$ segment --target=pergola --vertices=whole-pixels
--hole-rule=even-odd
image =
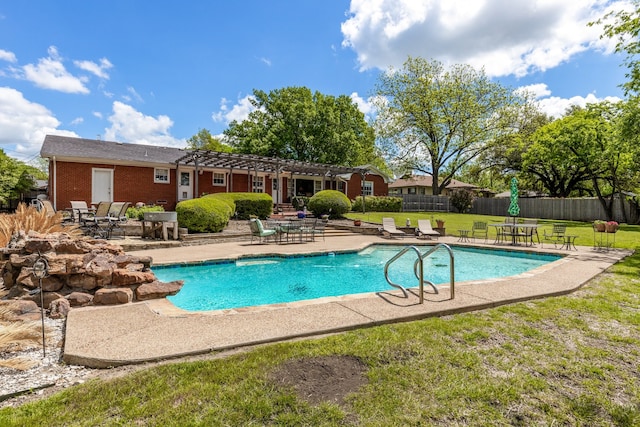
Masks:
[[[201,168],[229,169],[231,178],[233,170],[244,170],[251,173],[265,172],[275,174],[278,184],[280,175],[284,172],[298,175],[315,176],[323,176],[333,181],[341,175],[360,174],[362,184],[365,176],[370,170],[365,167],[351,167],[269,157],[247,154],[226,153],[199,149],[193,150],[185,150],[185,155],[176,160],[177,167],[184,166],[194,167],[196,176]],[[195,179],[195,194],[199,194],[198,187],[198,180]],[[279,200],[275,202],[279,206]]]

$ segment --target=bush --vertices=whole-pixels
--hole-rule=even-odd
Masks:
[[[205,198],[212,198],[224,201],[229,204],[232,210],[232,216],[237,215],[237,219],[247,220],[253,217],[264,219],[269,217],[273,211],[273,199],[269,194],[261,193],[235,192],[237,193],[218,193],[205,196]]]
[[[176,206],[177,217],[179,225],[188,229],[190,233],[220,232],[227,226],[233,211],[228,203],[222,200],[210,197],[203,197],[179,202]]]
[[[370,212],[402,212],[402,198],[385,196],[367,196],[364,198],[365,202],[365,211]],[[357,212],[362,212],[362,196],[358,196],[354,201],[352,205],[352,211]]]
[[[127,218],[140,220],[144,220],[144,212],[164,212],[164,208],[161,206],[149,205],[151,206],[132,207],[128,208],[126,214]]]
[[[308,206],[309,198],[310,197],[302,196],[293,196],[291,200],[293,208],[298,211],[300,211],[304,209],[304,207]]]
[[[310,197],[307,208],[317,217],[324,215],[328,215],[332,218],[339,218],[351,210],[351,202],[345,194],[336,190],[323,190]]]
[[[462,189],[460,190],[454,190],[450,197],[450,201],[453,207],[460,213],[467,213],[471,209],[474,198],[473,193],[468,190]]]

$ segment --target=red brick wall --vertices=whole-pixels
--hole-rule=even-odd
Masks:
[[[109,169],[113,170],[113,200],[135,203],[140,202],[147,204],[159,204],[162,200],[167,202],[163,205],[167,211],[175,208],[176,200],[176,178],[175,169],[171,169],[170,184],[154,183],[154,167],[119,166],[100,164],[71,163],[58,161],[55,168],[56,173],[57,187],[55,204],[58,210],[70,207],[70,200],[86,201],[89,205],[91,203],[92,169],[97,168]],[[54,194],[53,187],[54,171],[53,164],[50,164],[49,191],[49,197],[53,200]]]
[[[365,181],[373,181],[373,191],[375,196],[388,196],[388,185],[381,176],[377,175],[365,175]],[[353,174],[347,185],[347,196],[352,200],[361,195],[362,189],[361,190],[362,181],[360,175],[356,174]]]

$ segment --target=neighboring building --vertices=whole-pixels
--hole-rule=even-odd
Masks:
[[[433,177],[430,175],[412,175],[411,177],[399,179],[389,185],[389,195],[404,195],[408,194],[427,195],[433,195],[432,189],[433,181]],[[466,189],[474,192],[478,187],[474,185],[466,183],[453,179],[440,194],[442,196],[449,196],[453,190],[462,189]]]
[[[288,203],[294,195],[310,196],[323,189],[334,189],[344,192],[351,200],[360,195],[388,195],[389,178],[371,166],[347,167],[240,154],[223,153],[204,150],[193,150],[47,135],[41,150],[41,157],[49,159],[48,195],[57,210],[68,208],[71,200],[82,200],[94,204],[103,201],[126,201],[164,206],[168,210],[173,210],[177,202],[212,193],[223,192],[265,192],[272,196],[275,204]]]

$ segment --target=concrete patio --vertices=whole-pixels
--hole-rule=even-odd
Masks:
[[[297,338],[338,332],[388,323],[410,321],[429,317],[483,309],[525,300],[571,293],[631,252],[627,250],[594,251],[591,247],[578,247],[577,251],[555,250],[538,246],[533,248],[498,246],[503,249],[550,252],[565,255],[562,259],[521,275],[499,280],[455,283],[455,299],[451,300],[449,287],[441,286],[439,294],[425,293],[425,303],[420,305],[416,289],[405,299],[399,291],[336,297],[267,306],[207,312],[188,312],[177,308],[165,299],[117,306],[76,308],[69,312],[63,360],[68,363],[100,368],[153,361]],[[154,265],[195,262],[213,259],[229,259],[251,255],[312,253],[361,249],[373,243],[390,243],[389,239],[368,235],[355,234],[328,237],[324,240],[299,244],[250,244],[248,240],[193,246],[128,251],[132,254],[152,256]],[[434,243],[409,237],[390,241],[401,244],[417,244]],[[460,245],[474,245],[474,243],[458,243],[455,237],[444,237],[437,242]],[[485,248],[495,245],[477,244]]]

